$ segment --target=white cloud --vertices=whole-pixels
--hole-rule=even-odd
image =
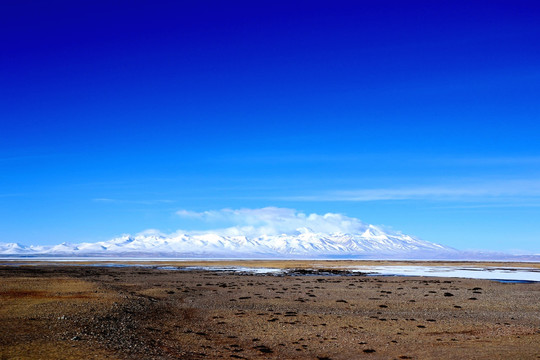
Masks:
[[[540,197],[540,182],[529,180],[510,180],[506,181],[480,182],[473,183],[396,188],[381,188],[329,191],[316,194],[300,196],[292,196],[281,199],[283,200],[310,201],[370,201],[393,200],[425,200],[448,201],[493,201],[514,202],[527,200]]]
[[[164,233],[157,229],[147,229],[143,231],[137,234],[137,235],[148,236],[160,236],[165,237],[168,235]]]
[[[225,222],[232,226],[211,231],[212,232],[227,235],[243,235],[250,236],[292,234],[304,231],[305,228],[315,232],[326,233],[360,233],[365,231],[368,226],[358,219],[335,213],[318,214],[314,213],[308,214],[293,209],[273,207],[266,207],[257,209],[225,209],[200,212],[196,212],[185,210],[180,210],[176,212],[179,216],[187,218],[195,218],[210,222]],[[204,231],[206,233],[210,231]]]
[[[120,199],[104,198],[96,198],[92,199],[93,202],[104,203],[128,204],[152,205],[159,204],[169,203],[173,203],[176,201],[164,199],[142,200],[124,200]]]
[[[112,203],[117,202],[117,200],[108,198],[95,198],[93,199],[92,200],[92,201],[97,202],[108,203]]]
[[[182,209],[177,211],[176,214],[182,217],[191,218],[202,218],[204,217],[204,213],[202,212],[196,212]]]

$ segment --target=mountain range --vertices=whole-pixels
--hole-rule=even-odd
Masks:
[[[180,258],[445,258],[452,257],[459,251],[442,245],[417,239],[411,236],[395,232],[385,231],[376,226],[366,225],[362,232],[354,233],[344,233],[340,232],[328,233],[316,232],[308,228],[300,228],[288,233],[269,235],[233,235],[210,232],[190,233],[178,233],[167,235],[156,232],[148,232],[135,235],[124,235],[107,241],[73,244],[67,243],[51,246],[27,246],[16,243],[0,243],[0,255],[25,257],[30,256],[81,257],[157,257]]]

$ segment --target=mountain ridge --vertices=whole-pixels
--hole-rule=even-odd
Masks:
[[[74,244],[66,243],[50,246],[27,246],[16,243],[0,244],[0,255],[43,256],[120,256],[192,257],[196,258],[205,257],[214,258],[218,257],[269,258],[275,257],[296,258],[304,258],[372,256],[403,256],[428,254],[439,255],[455,253],[457,250],[443,245],[421,240],[399,233],[386,232],[370,224],[363,232],[354,234],[341,232],[329,233],[314,232],[308,228],[299,228],[294,233],[270,235],[257,235],[253,236],[221,234],[214,232],[162,234],[158,233],[142,233],[135,235],[126,234],[107,241]]]

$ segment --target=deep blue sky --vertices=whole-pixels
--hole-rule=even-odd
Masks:
[[[123,233],[135,233],[152,227],[166,232],[206,225],[190,223],[174,214],[181,209],[199,211],[212,209],[275,206],[319,213],[338,212],[461,249],[483,249],[540,253],[540,5],[536,1],[222,1],[157,2],[125,1],[2,1],[0,12],[0,242],[39,244],[104,240]]]

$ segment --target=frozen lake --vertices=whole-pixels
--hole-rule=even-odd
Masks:
[[[279,267],[252,265],[247,262],[243,265],[208,264],[204,266],[173,264],[163,260],[159,261],[153,260],[151,264],[140,258],[137,263],[130,263],[123,259],[110,260],[106,262],[98,261],[94,262],[90,259],[79,260],[92,263],[78,264],[77,260],[71,259],[48,259],[39,261],[20,261],[6,260],[0,264],[16,266],[25,265],[66,265],[116,267],[140,267],[174,271],[192,271],[201,270],[274,275],[284,275],[288,274],[295,275],[340,275],[336,273],[329,273],[328,270],[364,273],[370,276],[415,276],[481,279],[514,282],[540,282],[540,268],[528,267],[495,266],[433,265],[362,265],[325,266],[314,262],[313,266],[301,269],[289,268],[284,264]],[[163,265],[158,264],[163,261]]]
[[[370,275],[395,276],[415,276],[448,277],[482,279],[516,282],[540,282],[540,269],[517,267],[513,268],[477,267],[431,266],[356,266],[352,267],[344,267],[334,268],[337,270],[348,270],[352,272],[357,272],[366,273]],[[157,267],[162,269],[190,271],[191,270],[199,270],[222,271],[242,273],[267,274],[279,275],[280,274],[287,274],[288,269],[284,269],[260,267],[228,266],[192,266],[188,267]]]
[[[529,281],[540,282],[540,269],[516,267],[514,268],[506,268],[490,267],[484,268],[480,267],[438,266],[358,266],[353,268],[348,268],[352,271],[366,272],[378,275],[395,276],[420,276],[443,277],[449,277],[498,280],[515,281]]]

